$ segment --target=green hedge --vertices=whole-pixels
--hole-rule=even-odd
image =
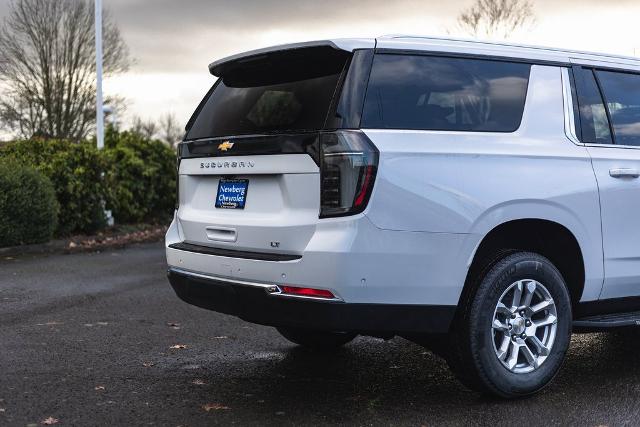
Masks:
[[[111,129],[105,136],[105,148],[103,153],[107,167],[105,178],[107,190],[107,208],[112,210],[115,220],[120,223],[125,223],[157,221],[164,221],[171,217],[175,204],[176,173],[175,164],[175,151],[160,141],[147,139],[136,133],[130,132],[117,133]]]
[[[53,184],[60,207],[60,214],[57,235],[67,235],[73,233],[92,233],[106,226],[103,203],[105,191],[104,183],[101,177],[105,167],[103,158],[95,147],[89,142],[74,143],[69,141],[57,140],[32,139],[10,143],[2,149],[3,155],[26,165],[32,166],[49,178]]]
[[[175,204],[175,151],[158,140],[148,140],[135,132],[118,132],[109,128],[105,137],[105,150],[96,150],[95,141],[85,141],[78,143],[68,141],[36,139],[10,142],[0,148],[0,158],[31,167],[48,177],[53,185],[60,210],[56,235],[63,236],[75,233],[93,233],[105,227],[104,209],[111,209],[117,223],[151,222],[164,221],[170,218]]]
[[[59,206],[55,195],[54,186],[48,178],[33,168],[8,159],[0,159],[0,219],[0,247],[31,243],[46,242],[52,238],[56,226]]]

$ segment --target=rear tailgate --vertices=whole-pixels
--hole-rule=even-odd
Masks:
[[[298,254],[304,250],[314,231],[318,220],[319,202],[319,170],[312,158],[305,154],[269,155],[226,157],[222,159],[184,159],[180,166],[180,205],[178,214],[185,242],[209,246],[226,247],[244,251],[268,252]],[[246,199],[244,209],[215,208],[220,179],[247,179]]]
[[[313,234],[319,220],[320,198],[319,137],[335,104],[352,53],[324,46],[261,55],[225,65],[222,75],[195,113],[185,139],[180,148],[178,220],[186,243],[238,251],[283,254],[302,254]]]

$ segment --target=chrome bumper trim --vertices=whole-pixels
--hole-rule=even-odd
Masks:
[[[334,293],[335,298],[322,298],[307,296],[284,294],[278,284],[268,283],[263,283],[233,279],[226,277],[215,276],[191,271],[179,268],[170,267],[168,272],[201,279],[215,281],[235,285],[264,289],[267,294],[271,296],[283,298],[289,298],[328,302],[345,302]]]

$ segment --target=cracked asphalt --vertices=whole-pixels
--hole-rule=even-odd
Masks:
[[[162,244],[157,243],[101,253],[0,258],[0,425],[14,426],[37,425],[51,416],[61,425],[151,425],[174,426],[229,425],[556,425],[640,425],[640,332],[575,335],[566,362],[556,381],[539,395],[518,401],[498,401],[467,390],[456,381],[443,361],[417,345],[398,338],[387,341],[362,336],[336,354],[315,354],[292,346],[272,328],[249,324],[241,320],[186,305],[175,296],[165,277],[166,268]]]

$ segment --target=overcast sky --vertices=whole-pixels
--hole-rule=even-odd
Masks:
[[[127,118],[135,114],[147,118],[156,118],[166,112],[174,112],[181,122],[185,122],[213,80],[206,69],[209,62],[233,53],[280,43],[339,37],[373,37],[377,35],[397,33],[431,35],[442,35],[455,26],[456,15],[474,0],[291,0],[237,0],[233,1],[211,0],[103,0],[104,5],[116,20],[136,62],[128,74],[115,77],[105,83],[105,92],[123,95],[128,101]],[[640,2],[635,0],[533,0],[538,22],[530,33],[517,35],[513,40],[527,43],[633,55],[640,52],[640,26],[637,22],[640,12]],[[11,0],[0,0],[0,17],[6,16]]]

